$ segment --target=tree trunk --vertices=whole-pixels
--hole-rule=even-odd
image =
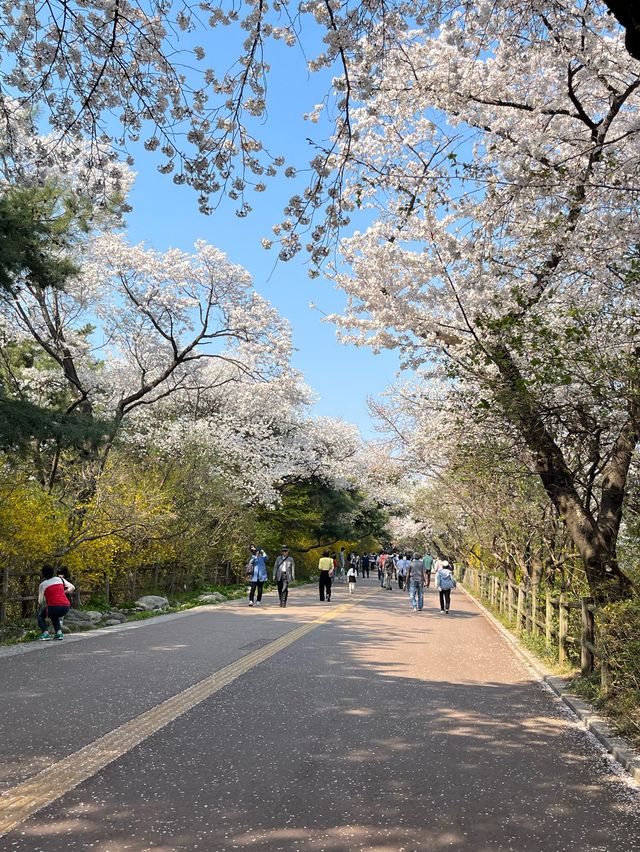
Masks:
[[[640,9],[637,0],[605,0],[606,5],[619,22],[625,29],[626,33],[625,40],[625,46],[630,55],[640,61]]]
[[[582,560],[592,595],[597,603],[630,597],[633,587],[631,581],[620,570],[615,551],[628,472],[633,452],[638,440],[637,426],[631,420],[623,426],[611,453],[612,457],[603,480],[601,507],[602,524],[600,525],[580,499],[573,476],[559,447],[547,429],[538,410],[536,401],[530,394],[524,379],[506,347],[500,345],[493,353],[504,384],[503,410],[518,428],[530,452],[534,467],[541,480],[546,492],[564,523],[568,533]]]

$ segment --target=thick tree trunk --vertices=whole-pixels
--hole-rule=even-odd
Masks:
[[[626,31],[625,44],[628,51],[634,58],[640,60],[640,5],[637,0],[605,0],[606,5]]]
[[[637,425],[631,420],[623,426],[612,452],[611,460],[603,477],[600,523],[582,503],[571,472],[560,449],[547,429],[527,388],[526,383],[507,349],[501,346],[493,353],[505,386],[508,401],[503,408],[519,430],[530,452],[534,467],[541,480],[546,492],[564,523],[568,533],[582,560],[591,593],[597,603],[629,597],[632,592],[632,583],[620,569],[617,561],[616,545],[622,513],[622,506],[632,453],[639,439]]]

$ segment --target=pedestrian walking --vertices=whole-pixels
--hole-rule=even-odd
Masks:
[[[349,594],[353,594],[355,590],[357,578],[358,573],[355,565],[350,565],[349,569],[347,572],[347,578],[348,584]]]
[[[328,602],[331,598],[331,593],[332,579],[334,571],[334,561],[331,556],[329,551],[324,551],[322,556],[319,560],[318,569],[319,567],[319,598],[321,602],[325,602],[325,597]]]
[[[336,570],[334,574],[340,582],[344,582],[345,572],[346,559],[345,548],[341,547],[340,551],[337,557],[337,563]]]
[[[396,577],[395,558],[393,555],[389,555],[384,564],[384,578],[383,587],[387,590],[392,590],[392,580]]]
[[[367,552],[362,555],[361,565],[362,569],[362,578],[369,577],[370,556]]]
[[[431,583],[431,577],[434,564],[434,558],[426,552],[422,559],[425,573],[426,581],[426,588],[429,588]]]
[[[408,569],[409,561],[408,556],[403,554],[398,557],[396,569],[398,581],[399,589],[403,591],[407,571]]]
[[[406,581],[409,592],[410,601],[413,612],[422,611],[423,607],[423,602],[424,588],[426,584],[424,565],[419,553],[415,552],[411,561],[407,569]]]
[[[249,602],[249,606],[254,606],[254,600],[256,606],[261,606],[263,588],[264,584],[268,578],[266,563],[268,557],[264,550],[253,545],[250,548],[251,555],[247,567],[247,576],[250,583]],[[257,601],[256,598],[256,589],[257,591]]]
[[[67,614],[70,608],[69,601],[67,594],[71,595],[75,590],[75,586],[62,577],[56,577],[54,568],[50,565],[44,565],[41,572],[43,579],[39,586],[38,593],[38,601],[37,622],[41,631],[40,640],[47,641],[53,638],[48,631],[48,618],[52,623],[56,640],[62,640],[64,636],[62,629],[61,619]]]
[[[456,588],[457,585],[449,564],[448,560],[443,560],[435,575],[436,588],[439,592],[441,614],[448,614],[450,609],[450,600],[451,590]]]
[[[384,566],[387,559],[387,554],[385,551],[381,551],[376,560],[376,564],[378,575],[378,579],[381,587],[385,586],[384,585]]]
[[[295,579],[295,561],[289,554],[289,549],[287,545],[283,545],[280,554],[276,559],[274,565],[273,578],[277,585],[280,602],[280,607],[286,608],[287,604],[289,583]]]
[[[355,568],[356,573],[356,577],[361,563],[360,556],[353,550],[349,555],[348,562],[348,566]],[[348,570],[347,573],[348,576]]]

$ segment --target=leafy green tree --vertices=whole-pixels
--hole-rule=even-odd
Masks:
[[[315,553],[318,549],[340,546],[344,543],[355,546],[367,540],[384,540],[389,536],[386,527],[389,519],[386,511],[358,490],[339,489],[316,478],[311,478],[305,481],[288,484],[282,490],[280,504],[274,508],[264,510],[260,513],[258,530],[259,542],[268,552],[276,552],[283,542],[289,544],[293,554],[299,558],[304,554],[314,554],[307,562],[309,567],[313,567]]]
[[[41,288],[61,288],[69,278],[77,273],[78,269],[64,252],[73,240],[73,231],[79,227],[82,232],[88,229],[87,209],[82,210],[78,201],[69,195],[64,195],[54,183],[50,182],[41,187],[9,187],[0,197],[0,286],[6,290],[15,290],[25,278],[33,286]]]

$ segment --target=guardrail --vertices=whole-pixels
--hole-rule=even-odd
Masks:
[[[594,670],[597,661],[600,672],[601,690],[606,696],[610,686],[609,672],[605,657],[597,642],[596,610],[592,597],[583,597],[578,600],[570,599],[562,593],[556,595],[549,589],[541,590],[535,586],[525,587],[522,583],[514,584],[506,578],[466,566],[461,580],[466,588],[506,620],[517,632],[524,631],[535,637],[543,635],[548,651],[556,650],[558,662],[563,665],[569,661],[571,647],[579,649],[581,674],[586,675]]]

